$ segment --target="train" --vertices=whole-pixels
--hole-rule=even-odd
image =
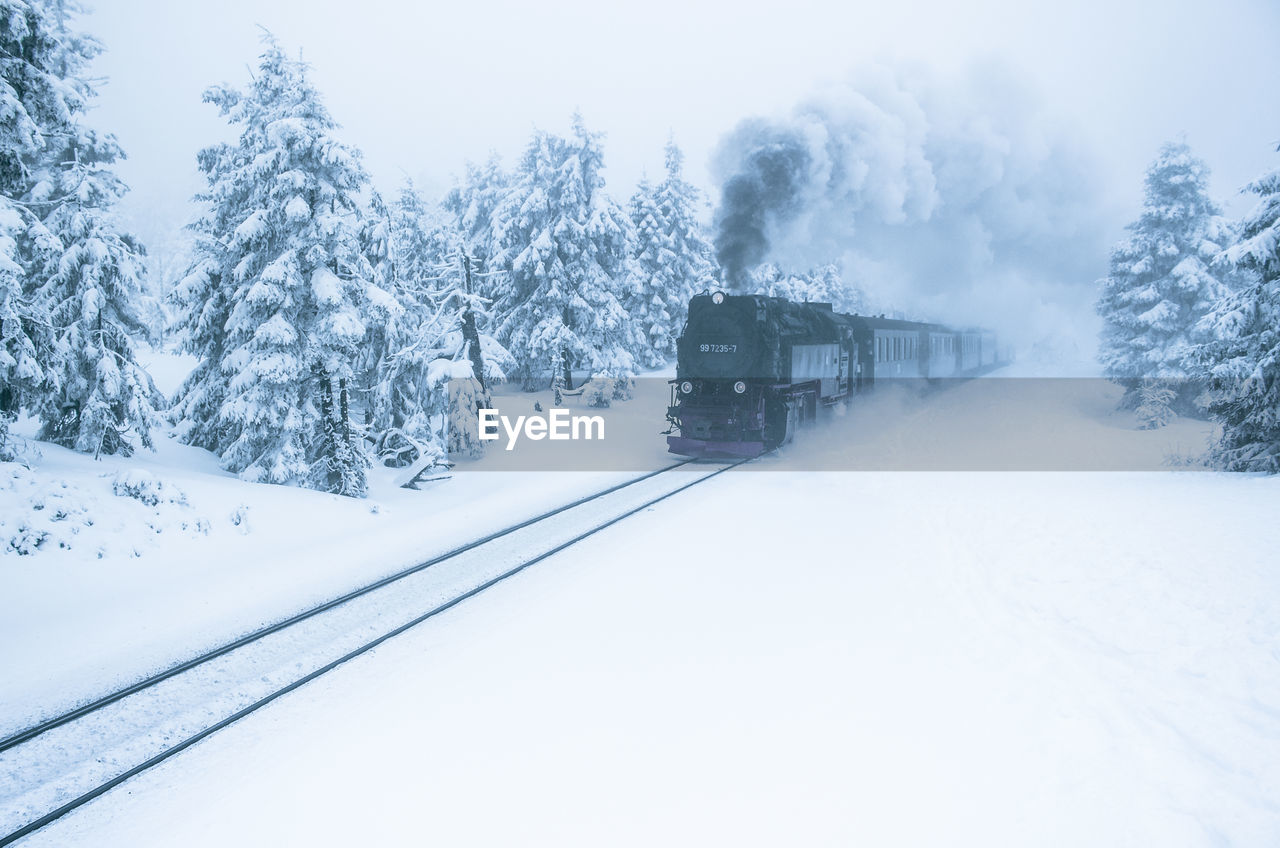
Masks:
[[[971,377],[1001,365],[1009,358],[1000,351],[996,333],[982,328],[954,329],[943,325],[835,312],[830,303],[800,302],[763,295],[735,295],[719,291],[694,295],[689,304],[688,317],[677,343],[677,367],[667,414],[668,452],[691,457],[723,458],[754,457],[786,443],[823,408],[837,406],[886,379],[936,380]]]

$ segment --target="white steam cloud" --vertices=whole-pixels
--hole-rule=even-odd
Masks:
[[[1096,279],[1105,272],[1110,224],[1093,159],[1024,87],[1003,69],[987,66],[945,83],[920,72],[876,67],[858,74],[852,82],[825,87],[782,120],[746,120],[722,141],[712,163],[723,190],[716,218],[716,246],[729,286],[741,285],[745,273],[764,260],[802,269],[841,259],[847,280],[865,290],[873,306],[946,323],[991,325],[1022,345],[1056,335],[1091,347],[1097,326],[1092,311]]]

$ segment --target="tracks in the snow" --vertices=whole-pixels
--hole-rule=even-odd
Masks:
[[[105,696],[0,740],[0,848],[28,835],[288,693],[432,617],[650,506],[749,461],[744,460],[709,470],[685,460],[632,479],[491,534],[242,637]]]

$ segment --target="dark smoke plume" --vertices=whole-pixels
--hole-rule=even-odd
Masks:
[[[803,183],[807,178],[810,158],[804,139],[784,129],[779,132],[761,123],[757,125],[758,142],[743,162],[741,168],[725,182],[716,221],[715,245],[718,259],[725,272],[725,282],[732,289],[742,288],[744,274],[764,261],[769,247],[769,229],[775,222],[788,220],[802,207]]]

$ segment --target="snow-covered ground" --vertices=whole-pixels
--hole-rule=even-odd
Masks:
[[[540,567],[392,643],[136,780],[31,839],[30,845],[667,844],[1275,845],[1280,838],[1280,625],[1275,557],[1280,480],[1191,474],[732,474],[601,534]]]
[[[417,492],[396,487],[399,469],[372,469],[370,498],[357,500],[295,488],[246,483],[220,470],[214,457],[159,433],[156,453],[140,449],[132,458],[108,457],[98,460],[50,444],[32,442],[27,452],[30,466],[0,463],[0,680],[0,736],[128,682],[470,540],[635,475],[618,472],[546,474],[462,473]],[[191,365],[186,358],[154,353],[147,363],[162,391],[173,391]],[[11,542],[25,539],[29,555],[19,555]],[[14,429],[31,435],[36,427],[28,420]]]
[[[287,697],[29,838],[28,845],[635,844],[1045,844],[1274,845],[1280,842],[1280,538],[1280,479],[1204,473],[812,473],[814,441],[793,446],[761,473],[738,469],[623,522]],[[29,473],[50,490],[62,479],[98,518],[69,549],[0,557],[0,717],[4,730],[459,542],[632,474],[462,473],[423,492],[399,490],[379,471],[368,502],[240,482],[220,472],[208,456],[163,438],[158,454],[98,462],[45,445]],[[1049,392],[1044,415],[1120,441],[1155,463],[1208,437],[1205,425],[1181,421],[1182,430],[1135,432],[1099,398]],[[911,410],[913,428],[941,409],[958,416],[988,389],[976,380]],[[0,522],[28,513],[29,497],[0,489]],[[183,492],[183,499],[142,503],[129,492]]]

